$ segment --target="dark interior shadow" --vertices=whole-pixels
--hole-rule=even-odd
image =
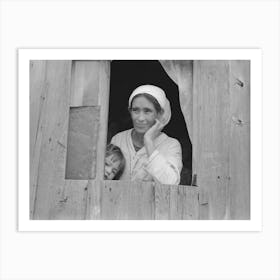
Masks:
[[[143,84],[152,84],[160,87],[165,91],[166,95],[170,102],[172,112],[172,116],[170,121],[163,131],[164,132],[171,137],[178,139],[182,147],[183,159],[183,168],[181,174],[181,185],[191,185],[192,169],[192,147],[183,115],[181,109],[179,101],[179,93],[177,85],[169,77],[161,65],[159,61],[155,60],[150,61],[138,60],[130,61],[111,61],[111,68],[110,95],[109,109],[108,132],[107,142],[109,143],[112,137],[118,132],[132,128],[132,124],[128,110],[128,100],[130,95],[135,88]]]

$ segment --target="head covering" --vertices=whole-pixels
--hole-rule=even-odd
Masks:
[[[132,93],[129,98],[129,108],[131,105],[132,99],[137,95],[145,93],[150,95],[154,97],[157,100],[163,111],[163,114],[160,119],[161,123],[165,126],[170,121],[171,115],[171,110],[169,101],[166,97],[165,92],[160,88],[156,86],[152,85],[144,85],[137,87]]]

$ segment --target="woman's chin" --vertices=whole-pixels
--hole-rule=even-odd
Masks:
[[[147,128],[134,127],[135,131],[139,134],[145,134],[147,130]]]

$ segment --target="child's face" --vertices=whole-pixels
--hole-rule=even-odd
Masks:
[[[104,179],[108,180],[112,180],[118,172],[119,171],[121,162],[120,161],[118,157],[113,154],[111,155],[106,157],[105,160],[105,170]]]

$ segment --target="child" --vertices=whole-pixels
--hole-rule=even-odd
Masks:
[[[118,146],[112,144],[108,144],[106,148],[105,164],[104,175],[104,179],[107,180],[118,180],[122,174],[125,166],[125,159],[121,150]]]

